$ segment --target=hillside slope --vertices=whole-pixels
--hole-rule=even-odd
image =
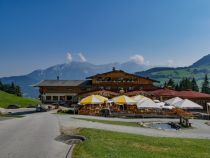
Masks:
[[[150,70],[139,72],[135,73],[138,75],[152,78],[153,79],[160,81],[160,84],[163,85],[165,81],[168,81],[170,77],[176,81],[178,81],[182,79],[183,78],[195,78],[200,88],[204,78],[205,74],[210,74],[210,66],[200,66],[198,67],[186,67],[182,68],[164,69],[160,69],[159,71],[150,69]]]
[[[13,105],[11,104],[15,105],[14,104],[19,106],[20,107],[26,107],[39,104],[40,102],[40,101],[35,99],[27,98],[18,97],[14,95],[6,93],[7,92],[0,91],[0,107],[5,108],[9,105]]]
[[[203,57],[199,60],[190,66],[190,67],[194,67],[205,66],[210,66],[210,54],[207,55]]]
[[[199,87],[201,87],[202,83],[203,83],[204,77],[207,73],[208,77],[210,77],[210,54],[208,54],[197,61],[191,65],[187,67],[169,68],[171,67],[158,67],[150,69],[145,71],[137,72],[135,74],[146,77],[149,77],[156,80],[160,81],[160,84],[163,85],[165,81],[167,81],[171,78],[175,80],[176,82],[182,79],[183,78],[195,78],[197,82]]]

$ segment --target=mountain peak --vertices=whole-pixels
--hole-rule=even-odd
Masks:
[[[190,67],[194,67],[205,66],[210,66],[210,54],[207,55],[203,57],[199,60],[190,66]]]

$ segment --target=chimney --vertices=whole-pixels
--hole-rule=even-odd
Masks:
[[[59,76],[57,76],[57,80],[59,80]]]
[[[112,69],[112,71],[115,71],[116,70],[114,66]]]

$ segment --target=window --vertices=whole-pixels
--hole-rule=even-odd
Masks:
[[[134,90],[134,87],[129,87],[129,90]]]
[[[46,96],[46,100],[51,100],[51,96]]]
[[[103,78],[99,77],[98,76],[97,81],[102,81],[102,79]]]
[[[142,85],[140,88],[139,86],[139,90],[143,90],[144,89]]]
[[[53,101],[57,101],[58,100],[58,96],[53,96]]]
[[[72,100],[72,96],[67,96],[67,100],[69,101]]]
[[[60,96],[60,100],[63,101],[65,100],[65,96]]]

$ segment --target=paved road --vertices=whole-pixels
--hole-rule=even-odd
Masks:
[[[57,116],[49,113],[38,113],[32,114],[26,116],[26,117],[0,121],[0,157],[3,158],[65,158],[67,152],[69,148],[69,146],[63,143],[53,140],[60,134],[59,127],[59,122]]]
[[[147,122],[165,122],[174,121],[178,121],[180,120],[170,119],[131,119],[111,118],[98,117],[92,116],[72,115],[58,115],[58,116],[63,127],[67,129],[77,128],[81,127],[82,128],[92,128],[108,130],[113,131],[129,133],[145,135],[149,136],[168,137],[190,138],[192,138],[210,139],[210,126],[209,126],[204,123],[208,121],[202,120],[195,120],[191,119],[190,122],[192,122],[193,129],[173,130],[162,130],[149,128],[137,127],[132,127],[117,125],[106,124],[75,119],[76,118],[90,118],[106,120],[122,121],[129,122],[133,121],[134,122],[142,122],[140,121]]]

